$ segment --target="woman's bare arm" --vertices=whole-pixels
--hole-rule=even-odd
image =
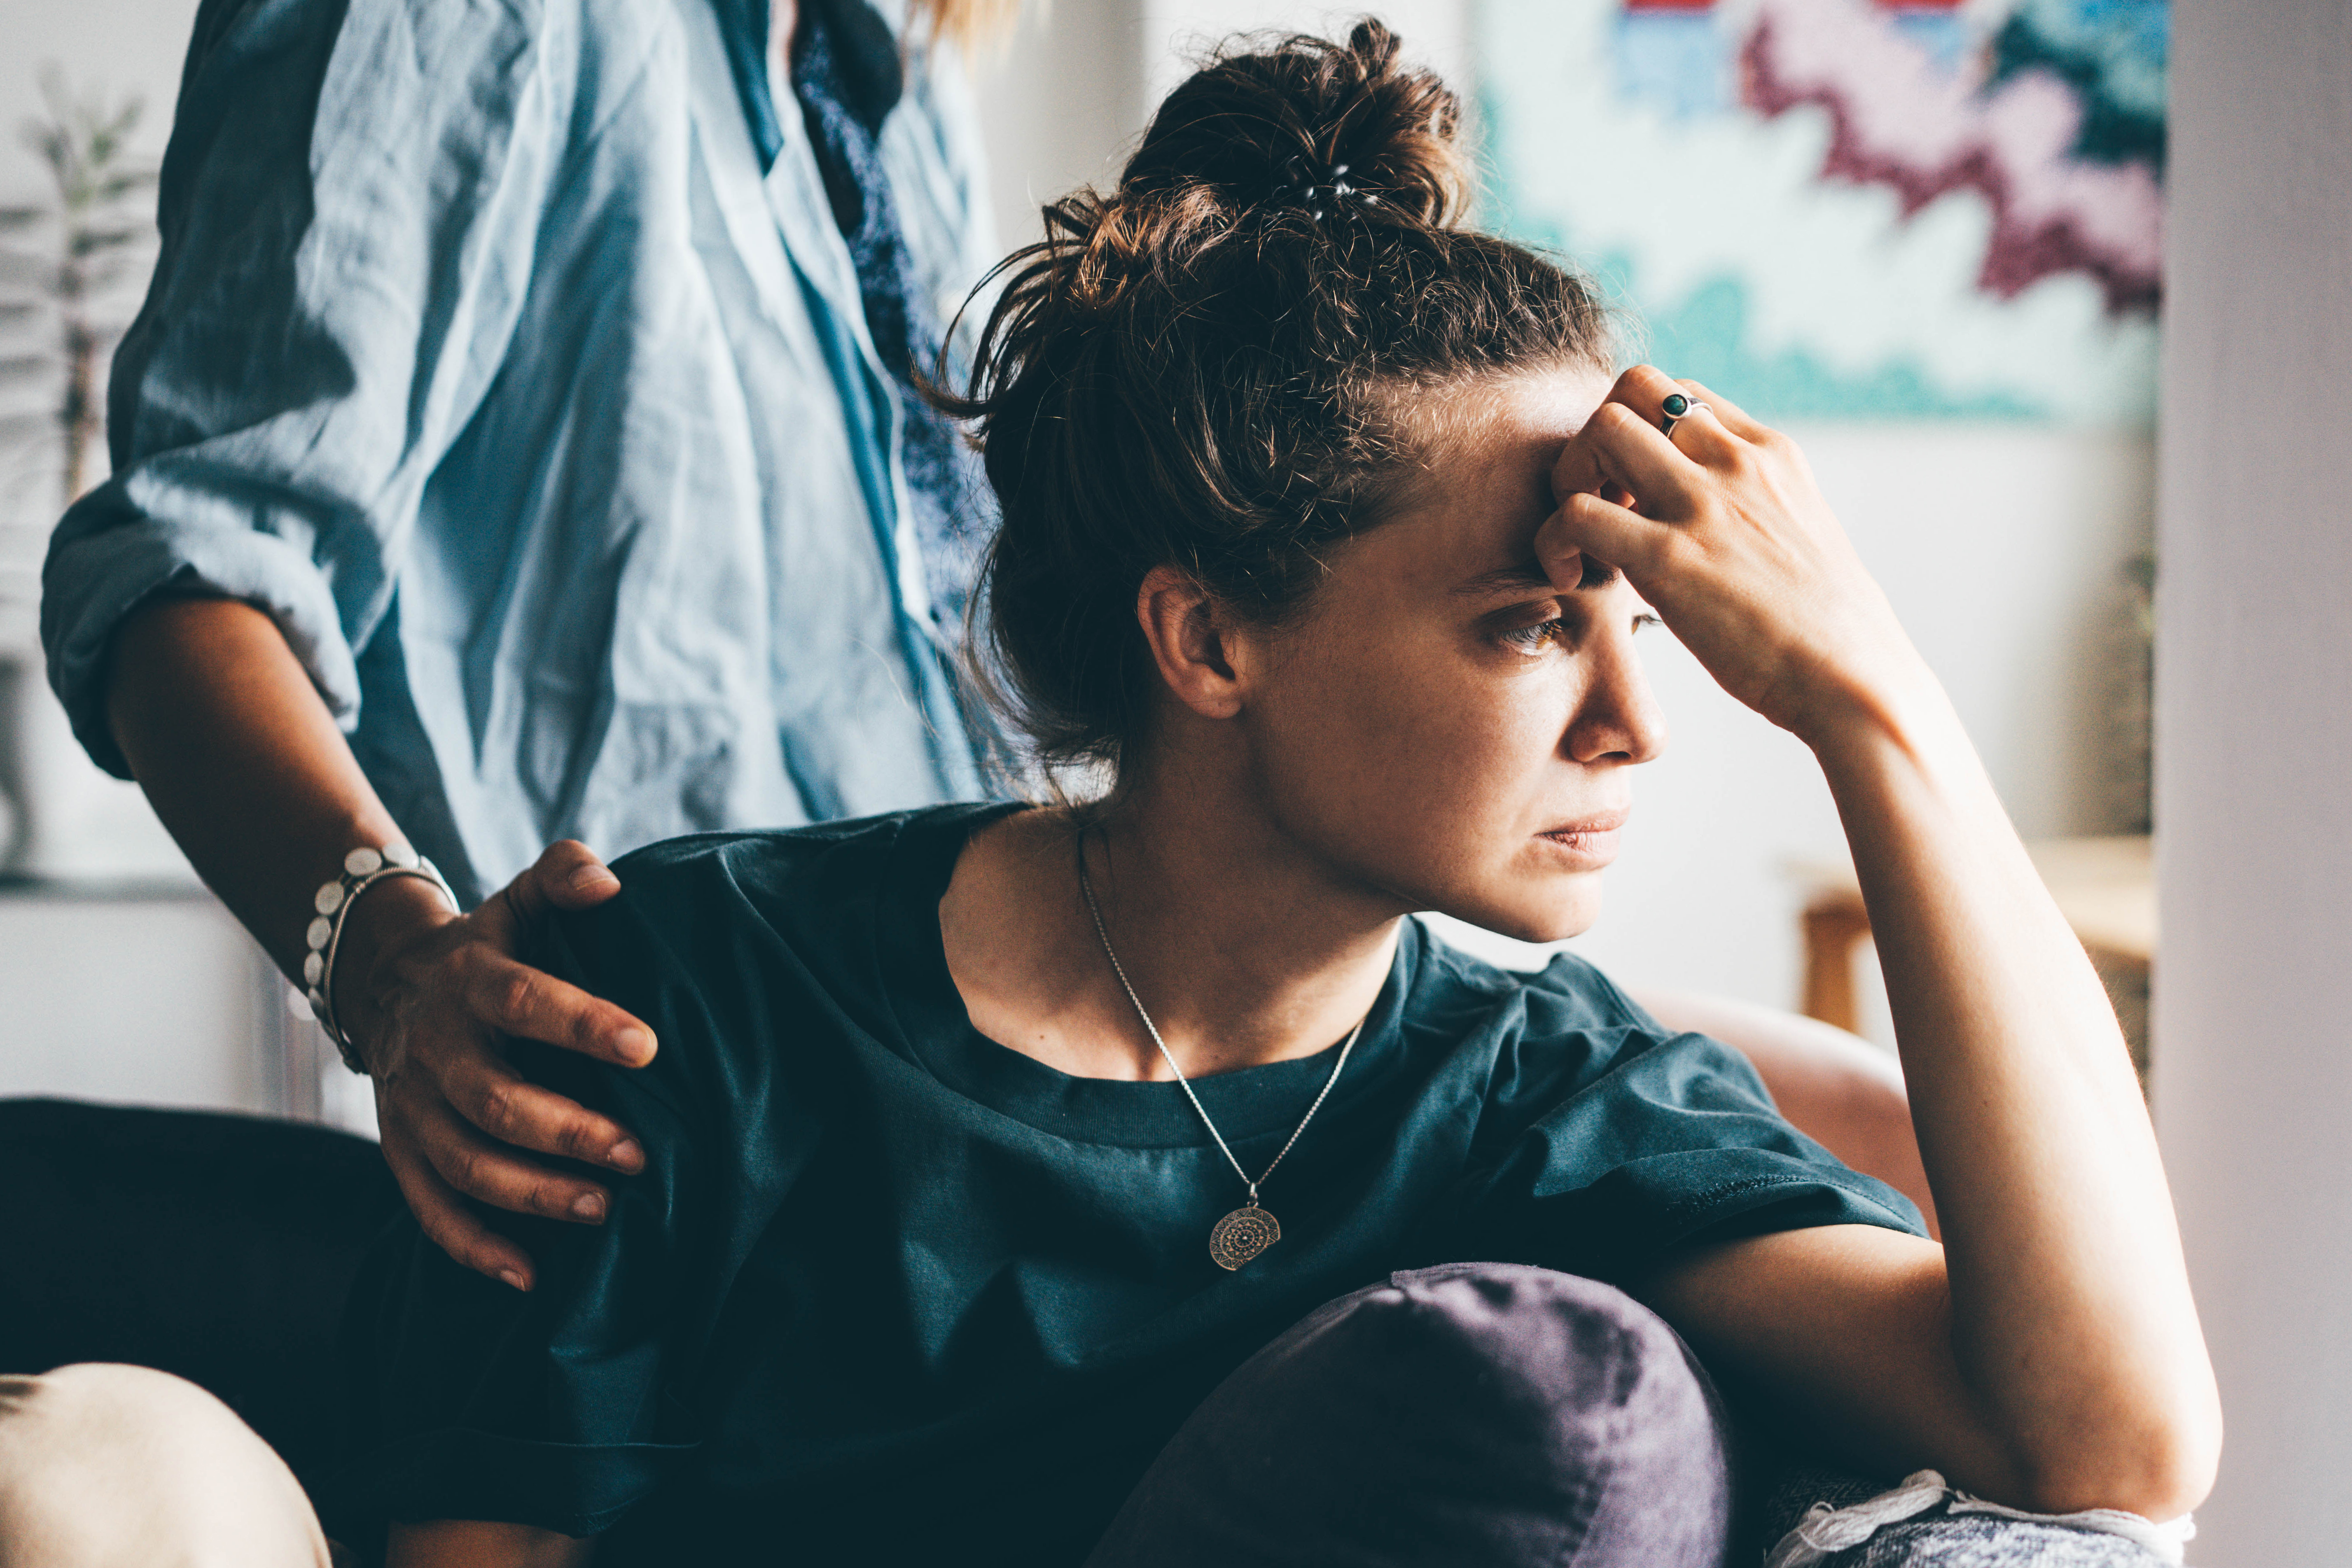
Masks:
[[[524,1525],[467,1521],[442,1521],[392,1526],[388,1545],[387,1568],[584,1568],[594,1558],[594,1538],[576,1538]]]
[[[496,1030],[544,1040],[629,1066],[651,1058],[652,1035],[626,1013],[514,961],[521,926],[546,908],[592,905],[617,891],[618,883],[583,845],[563,843],[469,916],[455,917],[426,883],[404,877],[376,884],[352,910],[338,966],[336,1008],[375,1076],[384,1155],[425,1232],[463,1264],[528,1288],[530,1259],[467,1208],[460,1193],[510,1209],[576,1219],[601,1219],[607,1197],[598,1186],[544,1167],[508,1145],[633,1170],[641,1164],[623,1128],[564,1098],[524,1083],[495,1051]],[[299,975],[313,895],[353,847],[382,844],[401,835],[273,620],[239,601],[159,600],[133,613],[116,634],[108,708],[117,741],[156,811],[202,876],[289,977]]]
[[[1629,372],[1562,461],[1563,510],[1539,546],[1563,557],[1583,549],[1621,568],[1726,689],[1809,743],[1822,766],[1849,838],[1885,971],[1922,1155],[1942,1223],[1943,1246],[1849,1228],[1746,1241],[1692,1258],[1654,1283],[1654,1300],[1695,1339],[1815,1399],[1895,1453],[1933,1463],[1999,1500],[2052,1511],[2108,1505],[2164,1518],[2191,1508],[2209,1489],[2221,1442],[2219,1406],[2152,1131],[2114,1015],[2084,955],[2034,873],[1953,710],[1830,515],[1793,445],[1714,395],[1645,368]],[[1664,395],[1680,392],[1712,402],[1665,439],[1654,420]],[[1632,510],[1601,497],[1601,489],[1639,497]]]

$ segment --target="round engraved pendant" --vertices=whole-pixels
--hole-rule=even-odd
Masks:
[[[1274,1217],[1253,1202],[1223,1217],[1213,1228],[1210,1239],[1210,1250],[1213,1260],[1226,1270],[1237,1270],[1281,1239],[1281,1228]]]

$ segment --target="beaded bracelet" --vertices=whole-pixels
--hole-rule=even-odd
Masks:
[[[365,1076],[369,1070],[335,1019],[331,1001],[335,967],[345,921],[360,895],[377,883],[405,875],[431,881],[454,911],[463,913],[455,894],[437,869],[406,844],[395,841],[378,848],[355,848],[345,857],[341,876],[320,886],[313,902],[316,915],[306,931],[307,952],[302,969],[310,1010],[336,1048],[348,1070]]]

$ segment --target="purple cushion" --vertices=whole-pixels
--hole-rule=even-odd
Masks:
[[[1591,1281],[1518,1265],[1459,1264],[1406,1273],[1326,1305],[1265,1348],[1215,1390],[1160,1454],[1088,1561],[1088,1568],[1236,1568],[1460,1563],[1719,1568],[1729,1547],[1732,1503],[1727,1437],[1711,1385],[1666,1323],[1618,1290]]]

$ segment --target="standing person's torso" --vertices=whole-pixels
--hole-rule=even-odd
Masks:
[[[946,695],[899,455],[901,413],[860,317],[857,282],[799,116],[780,104],[781,144],[765,171],[708,0],[645,7],[639,74],[572,113],[595,117],[520,263],[528,292],[502,366],[479,412],[425,486],[399,606],[398,643],[415,716],[481,888],[496,885],[553,836],[578,835],[609,854],[681,831],[852,814],[971,792],[969,750]],[[959,298],[982,260],[950,86],[917,72],[879,141],[910,253],[942,298]],[[390,702],[362,718],[362,737],[400,743],[404,715]]]

